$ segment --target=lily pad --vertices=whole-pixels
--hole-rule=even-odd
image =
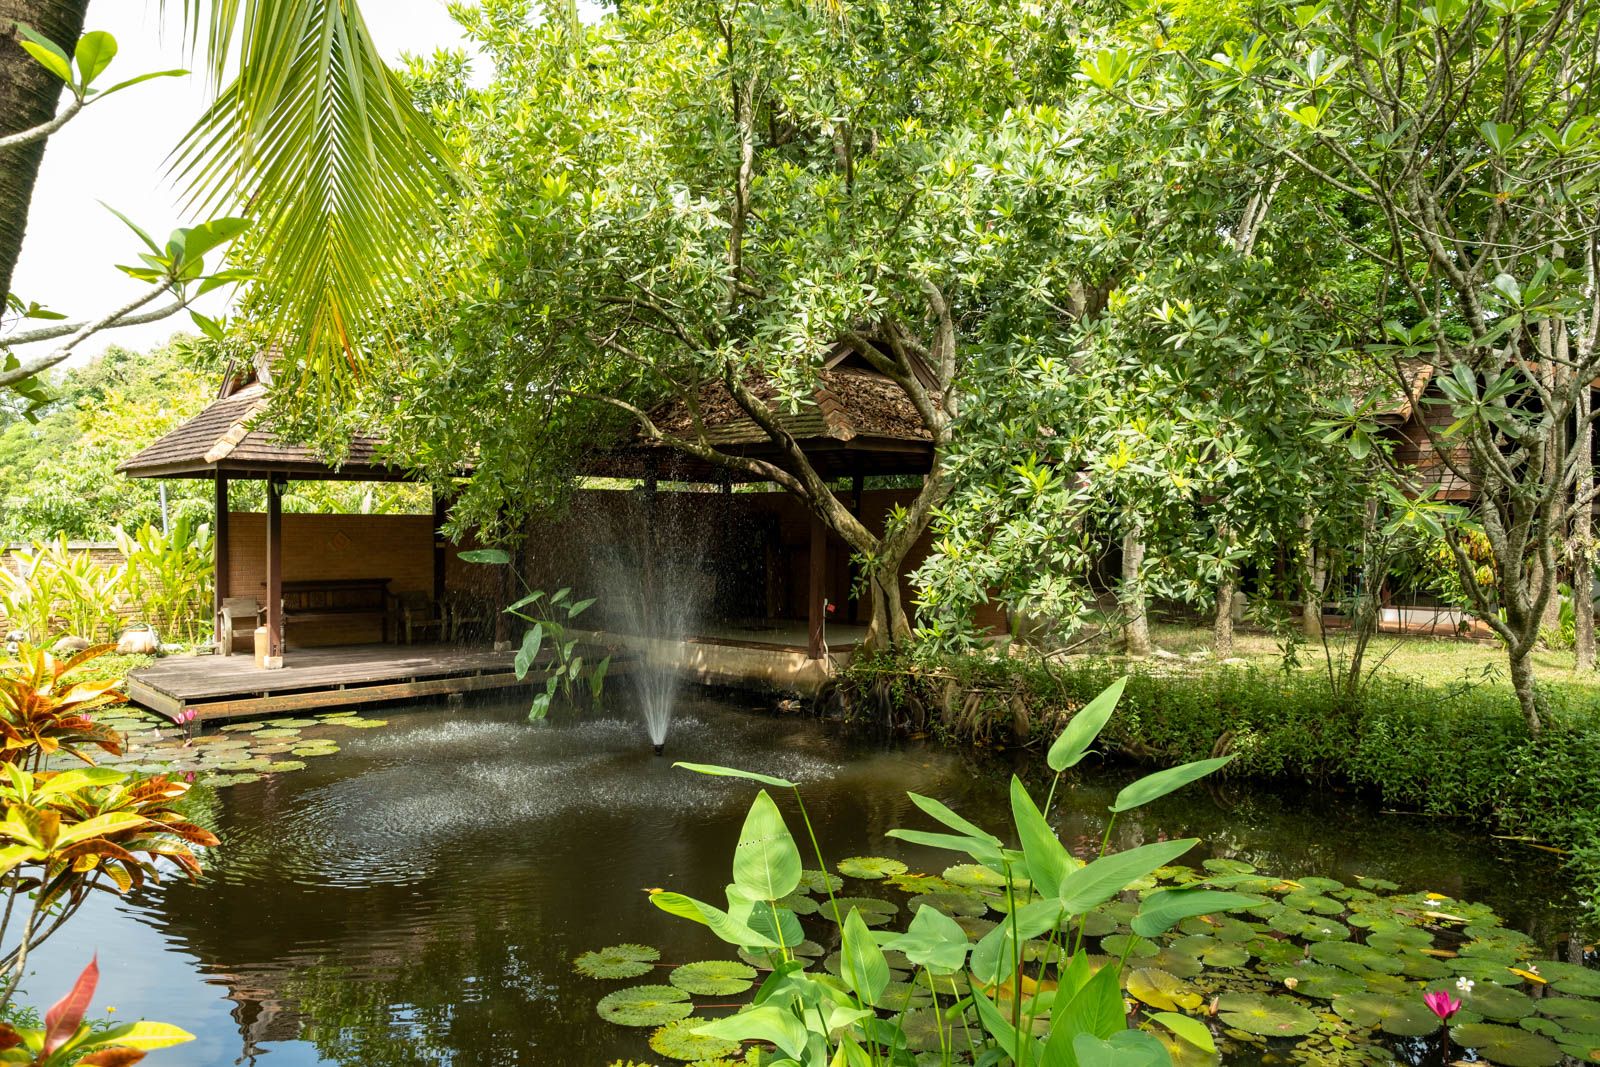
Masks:
[[[1346,941],[1327,941],[1312,944],[1309,951],[1311,958],[1360,974],[1370,971],[1389,974],[1400,974],[1403,968],[1399,960],[1394,956],[1386,954],[1368,946]]]
[[[295,738],[300,736],[300,731],[296,729],[278,728],[274,727],[262,729],[253,734],[253,739],[282,738]]]
[[[944,879],[959,886],[978,888],[1004,888],[1006,884],[1005,879],[999,874],[986,867],[976,864],[960,864],[946,869],[943,874]],[[1027,883],[1025,879],[1016,879],[1016,887],[1020,888]]]
[[[1273,967],[1269,973],[1283,983],[1285,987],[1302,996],[1325,1000],[1367,991],[1367,983],[1363,977],[1339,968],[1324,965],[1304,964]]]
[[[621,944],[595,951],[584,952],[574,960],[574,971],[591,978],[612,979],[636,977],[650,972],[653,963],[660,959],[660,951],[654,947],[636,944]]]
[[[1126,983],[1127,992],[1140,1001],[1162,1011],[1174,1011],[1193,1010],[1203,1002],[1202,996],[1189,985],[1170,973],[1156,968],[1138,968],[1129,974]]]
[[[836,892],[843,887],[843,879],[831,873],[813,870],[802,870],[800,884],[800,890],[808,893],[825,894],[832,892]]]
[[[1197,934],[1183,937],[1171,943],[1170,947],[1175,951],[1195,957],[1208,967],[1221,968],[1243,967],[1250,959],[1252,954],[1247,946],[1223,941],[1205,934]]]
[[[1108,956],[1117,957],[1138,958],[1155,956],[1160,950],[1160,946],[1153,941],[1133,934],[1114,934],[1103,937],[1101,941],[1101,951]]]
[[[380,719],[350,718],[336,721],[330,721],[321,725],[334,726],[346,726],[351,728],[366,729],[388,726],[388,720]]]
[[[707,1061],[735,1055],[740,1049],[740,1043],[712,1036],[694,1033],[695,1029],[706,1024],[711,1020],[690,1016],[670,1022],[656,1030],[649,1039],[649,1046],[656,1053],[668,1059],[683,1061]]]
[[[1479,1056],[1503,1067],[1552,1067],[1561,1062],[1563,1053],[1558,1046],[1547,1038],[1520,1028],[1490,1023],[1465,1023],[1452,1028],[1449,1034],[1453,1043],[1476,1051]]]
[[[1299,1037],[1313,1032],[1319,1024],[1317,1017],[1301,1005],[1286,997],[1254,993],[1230,992],[1221,995],[1218,999],[1219,1016],[1224,1024],[1252,1034],[1271,1037]]]
[[[1419,996],[1393,995],[1368,992],[1361,992],[1335,998],[1332,1003],[1333,1011],[1358,1027],[1380,1027],[1385,1033],[1402,1037],[1419,1037],[1434,1033],[1440,1026],[1439,1020],[1427,1007]]]
[[[1383,952],[1393,953],[1408,950],[1415,950],[1430,947],[1434,941],[1432,935],[1425,930],[1414,927],[1395,927],[1397,928],[1370,932],[1367,938],[1368,945]]]
[[[689,994],[670,985],[646,985],[617,990],[600,999],[596,1009],[601,1018],[616,1025],[635,1027],[655,1027],[688,1017],[694,1009],[688,1002]]]
[[[1551,982],[1556,990],[1573,996],[1590,997],[1600,997],[1600,971],[1577,964],[1553,961],[1540,964],[1541,975]]]
[[[283,773],[303,770],[307,766],[304,762],[296,760],[289,760],[285,761],[277,761],[269,763],[267,770],[274,773]]]
[[[910,898],[906,904],[913,913],[921,906],[926,905],[943,914],[954,917],[963,915],[980,916],[986,913],[988,909],[987,902],[976,894],[964,892],[935,892],[919,894]],[[1116,928],[1113,922],[1106,932]]]
[[[708,960],[684,964],[672,970],[669,975],[670,984],[691,994],[705,996],[726,996],[744,992],[750,988],[757,973],[754,968],[738,961],[722,960]]]
[[[1568,997],[1545,997],[1536,1001],[1537,1010],[1541,1014],[1560,1021],[1566,1029],[1587,1033],[1600,1033],[1600,1003]]]
[[[902,861],[890,858],[858,856],[841,860],[836,866],[839,873],[845,876],[866,880],[881,880],[888,877],[905,873],[908,868]]]

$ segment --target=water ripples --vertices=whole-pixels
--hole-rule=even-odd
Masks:
[[[447,720],[431,714],[345,743],[341,753],[276,786],[234,787],[228,806],[240,805],[240,818],[226,820],[224,839],[208,877],[228,884],[281,879],[300,886],[406,886],[431,877],[478,844],[513,839],[527,844],[575,822],[574,815],[598,812],[640,820],[667,810],[682,817],[747,802],[748,784],[696,775],[670,766],[673,759],[744,766],[804,782],[824,781],[840,772],[841,760],[813,736],[771,727],[756,717],[680,715],[674,722],[666,760],[652,755],[639,719],[609,718],[538,724],[485,717],[469,710]],[[271,798],[268,818],[260,810],[263,793]]]

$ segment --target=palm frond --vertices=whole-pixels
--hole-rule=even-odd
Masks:
[[[267,296],[267,328],[287,354],[305,359],[311,372],[328,379],[357,360],[357,345],[377,310],[402,289],[423,252],[428,223],[450,178],[449,152],[443,141],[412,105],[404,87],[379,54],[356,3],[345,0],[183,0],[190,37],[205,40],[208,66],[218,90],[214,102],[177,148],[174,171],[190,188],[194,204],[209,210],[242,206],[254,220],[257,284]],[[231,82],[221,84],[231,56],[236,56],[238,74]]]

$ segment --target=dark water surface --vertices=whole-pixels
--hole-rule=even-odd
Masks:
[[[647,887],[669,887],[718,902],[753,786],[690,774],[652,756],[638,714],[620,705],[614,716],[528,724],[523,704],[386,711],[387,729],[337,732],[341,753],[310,761],[309,769],[217,792],[214,817],[223,841],[200,885],[171,883],[129,901],[98,900],[45,950],[26,999],[48,1005],[96,950],[103,974],[94,1012],[166,1020],[196,1033],[198,1041],[149,1057],[164,1067],[257,1063],[272,1065],[594,1065],[645,1053],[646,1030],[620,1030],[598,1020],[593,1001],[612,987],[573,974],[569,961],[581,951],[626,941],[657,945],[670,964],[731,954],[702,928],[667,916],[646,903]],[[1199,785],[1118,822],[1114,842],[1123,849],[1161,837],[1198,836],[1212,855],[1237,856],[1277,875],[1375,876],[1488,904],[1550,945],[1566,937],[1579,910],[1550,856],[1434,820],[1381,814],[1334,797]],[[887,840],[891,827],[929,825],[904,797],[907,789],[930,794],[997,831],[1005,823],[1007,765],[997,758],[842,738],[809,719],[777,718],[696,692],[680,705],[669,743],[669,757],[761,769],[801,782],[829,862],[856,854],[897,856],[934,873],[961,859]],[[1105,806],[1131,772],[1090,771],[1058,794],[1062,836],[1080,853],[1098,843]]]

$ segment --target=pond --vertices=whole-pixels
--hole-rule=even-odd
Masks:
[[[200,885],[169,882],[132,900],[96,900],[46,952],[28,983],[32,1003],[52,1001],[94,951],[104,972],[94,1012],[174,1022],[198,1035],[196,1042],[152,1055],[150,1062],[183,1067],[232,1063],[406,1065],[608,1064],[613,1058],[648,1058],[644,1031],[615,1028],[597,1018],[594,1001],[609,987],[574,973],[571,960],[584,951],[626,941],[658,946],[667,963],[727,956],[702,928],[663,915],[646,901],[651,886],[718,900],[752,789],[747,783],[701,777],[671,767],[672,758],[761,769],[799,781],[830,863],[854,855],[884,855],[936,873],[960,859],[885,839],[891,827],[928,825],[905,798],[907,789],[938,797],[981,824],[1003,826],[1010,764],[1000,757],[845,737],[813,721],[775,715],[697,689],[680,704],[665,759],[652,756],[640,718],[629,709],[529,724],[523,704],[386,710],[387,728],[343,732],[338,754],[310,760],[308,769],[214,791],[209,802],[222,840]],[[1551,856],[1432,819],[1375,813],[1361,804],[1315,792],[1263,791],[1226,783],[1192,788],[1117,821],[1113,847],[1131,847],[1159,837],[1199,836],[1209,856],[1239,858],[1274,874],[1370,877],[1484,903],[1547,946],[1568,937],[1580,912]],[[1057,797],[1064,840],[1082,852],[1098,845],[1106,804],[1134,772],[1090,769]]]

